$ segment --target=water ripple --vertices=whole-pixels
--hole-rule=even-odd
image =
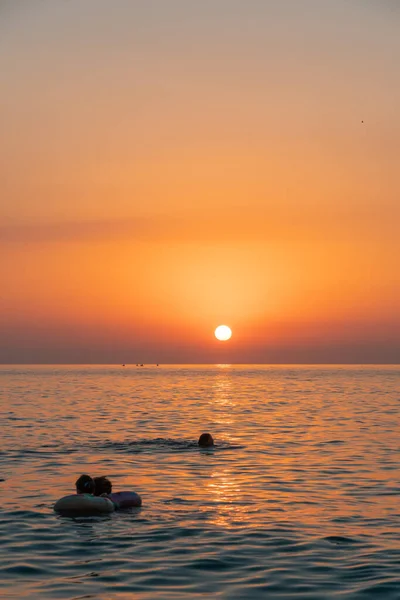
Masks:
[[[136,368],[108,367],[0,367],[0,417],[2,421],[2,447],[0,453],[2,504],[0,524],[0,591],[5,598],[44,600],[97,598],[153,600],[196,598],[314,600],[362,600],[371,599],[400,600],[400,563],[399,459],[398,444],[400,369],[393,367],[194,367]],[[143,497],[143,508],[96,517],[69,518],[56,515],[52,508],[57,498],[72,492],[76,477],[83,472],[109,475],[116,489],[136,490]],[[211,431],[217,444],[214,449],[198,449],[197,438],[202,431]]]

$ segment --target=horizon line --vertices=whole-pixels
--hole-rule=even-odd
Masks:
[[[152,362],[144,363],[133,363],[85,362],[70,363],[62,362],[58,362],[50,363],[46,362],[36,363],[25,362],[19,363],[6,363],[0,362],[0,366],[73,366],[132,366],[144,367],[155,366],[400,366],[400,363],[384,362],[363,362],[327,363],[323,362],[319,363],[315,362],[294,363],[274,362],[262,363],[258,362],[254,363],[244,363],[238,362],[220,363],[185,362],[179,363],[173,362],[169,363],[165,362],[161,363]]]

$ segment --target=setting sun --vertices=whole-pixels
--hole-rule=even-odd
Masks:
[[[228,326],[224,325],[219,325],[215,330],[215,336],[218,340],[222,341],[226,341],[230,339],[232,335],[232,331],[231,330]]]

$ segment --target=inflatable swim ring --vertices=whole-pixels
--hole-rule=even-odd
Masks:
[[[142,502],[141,497],[136,493],[132,491],[122,491],[120,492],[112,493],[107,495],[106,498],[110,499],[114,505],[115,509],[121,509],[133,507],[137,507],[141,506]]]
[[[54,506],[54,511],[64,515],[91,516],[101,514],[105,514],[113,512],[115,509],[114,503],[109,499],[105,497],[97,497],[87,494],[76,494],[72,495],[66,496],[58,500]]]

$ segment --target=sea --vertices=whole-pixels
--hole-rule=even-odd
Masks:
[[[5,599],[136,599],[141,600],[214,598],[233,599],[335,600],[400,599],[400,366],[187,365],[0,366],[0,596]],[[52,508],[58,499],[74,492],[75,479],[83,473],[110,477],[114,491],[131,490],[141,494],[143,507],[117,511],[109,515],[73,518],[57,515]],[[200,449],[196,443],[201,432],[210,432],[216,442],[214,448]]]

